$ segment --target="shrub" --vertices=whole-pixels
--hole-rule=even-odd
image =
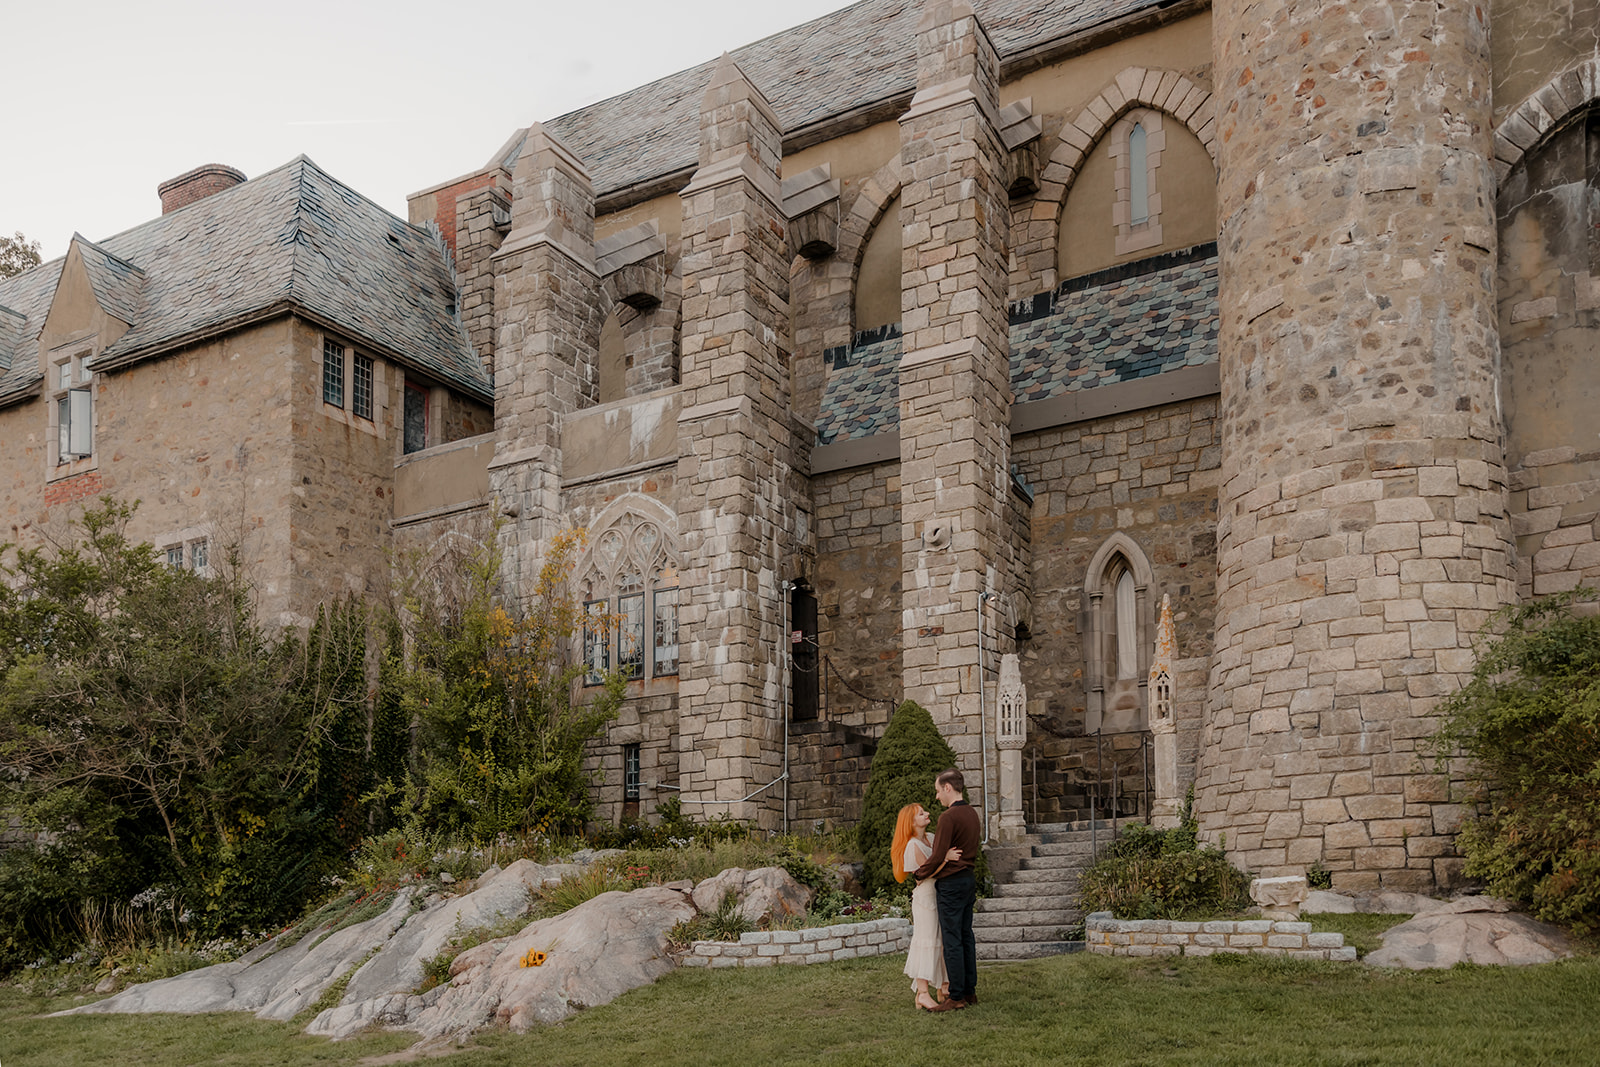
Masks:
[[[1478,661],[1471,681],[1441,704],[1444,718],[1434,741],[1441,771],[1457,752],[1469,758],[1468,774],[1488,790],[1486,810],[1462,827],[1458,840],[1468,875],[1483,878],[1493,893],[1529,905],[1537,917],[1592,933],[1600,930],[1600,617],[1574,609],[1595,599],[1594,591],[1578,590],[1502,610],[1490,620],[1477,644]]]
[[[537,909],[540,917],[547,917],[563,913],[603,893],[614,891],[628,891],[636,887],[636,881],[625,871],[615,869],[603,862],[594,862],[583,868],[579,873],[565,876],[556,884],[539,889]]]
[[[895,883],[889,853],[898,812],[906,803],[920,803],[935,817],[939,810],[934,794],[934,780],[939,772],[957,765],[956,755],[940,734],[929,713],[914,701],[906,701],[896,710],[874,754],[857,836],[864,860],[866,889],[872,894]]]
[[[1120,919],[1192,919],[1237,911],[1249,906],[1249,877],[1229,864],[1221,850],[1197,844],[1197,826],[1187,803],[1179,827],[1161,831],[1139,823],[1129,826],[1107,850],[1105,856],[1083,873],[1080,885],[1081,906],[1085,912],[1110,911]]]

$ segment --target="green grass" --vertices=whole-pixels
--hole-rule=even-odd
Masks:
[[[1346,944],[1356,947],[1359,958],[1382,947],[1381,935],[1390,928],[1413,917],[1405,914],[1391,915],[1356,913],[1345,914],[1331,913],[1308,913],[1300,915],[1301,921],[1312,922],[1314,931],[1342,933]]]
[[[899,957],[750,972],[683,970],[557,1027],[527,1035],[488,1033],[476,1042],[489,1050],[458,1061],[518,1065],[699,1064],[746,1067],[753,1063],[891,1065],[924,1062],[1012,1065],[1079,1063],[1102,1065],[1435,1065],[1477,1067],[1594,1063],[1592,1006],[1600,1000],[1600,960],[1588,958],[1536,968],[1460,968],[1437,972],[1396,972],[1349,965],[1247,958],[1130,960],[1077,956],[984,967],[980,972],[981,1005],[956,1015],[932,1016],[914,1011]],[[0,1064],[103,1065],[355,1063],[406,1046],[405,1035],[375,1035],[333,1045],[247,1016],[38,1018],[32,1013],[67,1002],[39,1003],[9,988],[0,992]]]

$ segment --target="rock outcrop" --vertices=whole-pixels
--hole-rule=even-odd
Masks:
[[[738,912],[747,920],[757,924],[786,917],[804,915],[813,894],[780,867],[768,867],[749,871],[733,867],[701,882],[693,891],[693,904],[700,912],[715,912],[728,893],[732,892],[739,902]]]
[[[1509,903],[1488,897],[1458,899],[1389,929],[1383,936],[1383,947],[1365,956],[1365,962],[1374,966],[1395,966],[1413,969],[1448,968],[1459,962],[1487,965],[1523,965],[1549,962],[1572,955],[1570,943],[1561,929],[1511,911]]]

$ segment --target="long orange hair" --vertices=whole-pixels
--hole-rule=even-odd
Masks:
[[[911,839],[916,836],[915,819],[918,812],[924,810],[921,804],[912,803],[903,807],[898,814],[891,850],[892,869],[897,882],[904,882],[908,873],[904,866],[904,855],[906,846]]]

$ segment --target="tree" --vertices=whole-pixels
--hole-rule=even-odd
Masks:
[[[1441,705],[1444,717],[1434,745],[1442,771],[1457,754],[1466,755],[1466,772],[1487,795],[1477,818],[1463,825],[1458,841],[1468,875],[1485,879],[1492,893],[1529,904],[1540,919],[1568,924],[1589,932],[1600,931],[1600,616],[1592,611],[1595,593],[1583,589],[1500,610],[1479,641],[1477,664],[1471,680]]]
[[[935,817],[940,810],[935,798],[933,781],[940,771],[957,766],[956,756],[925,709],[913,701],[906,701],[896,710],[876,749],[864,798],[858,840],[865,858],[865,874],[868,892],[876,892],[895,883],[889,853],[899,810],[908,803],[919,803]]]
[[[40,264],[41,260],[40,247],[37,241],[30,241],[19,231],[9,238],[0,234],[0,279],[11,277],[22,273]]]
[[[413,560],[400,577],[412,647],[408,670],[388,674],[389,691],[379,694],[380,706],[398,698],[419,726],[419,744],[407,804],[425,824],[489,840],[502,833],[580,831],[592,813],[592,779],[582,768],[585,747],[616,714],[625,693],[625,679],[617,673],[590,703],[575,703],[571,697],[583,668],[574,654],[574,640],[584,615],[566,586],[585,533],[577,529],[554,537],[526,606],[503,602],[499,596],[499,555],[490,547],[469,547],[426,569]]]
[[[33,847],[8,850],[0,859],[0,913],[9,914],[11,951],[52,940],[87,899],[127,900],[155,886],[195,915],[195,929],[208,932],[275,921],[292,915],[350,847],[322,808],[337,791],[328,776],[342,770],[337,746],[364,753],[366,737],[349,738],[350,692],[364,702],[364,637],[344,611],[303,638],[296,632],[269,634],[255,623],[248,590],[224,561],[211,579],[165,565],[150,545],[131,542],[124,530],[135,508],[106,499],[79,519],[77,543],[57,549],[19,551],[0,582],[0,761],[6,779],[0,812],[36,834]]]

